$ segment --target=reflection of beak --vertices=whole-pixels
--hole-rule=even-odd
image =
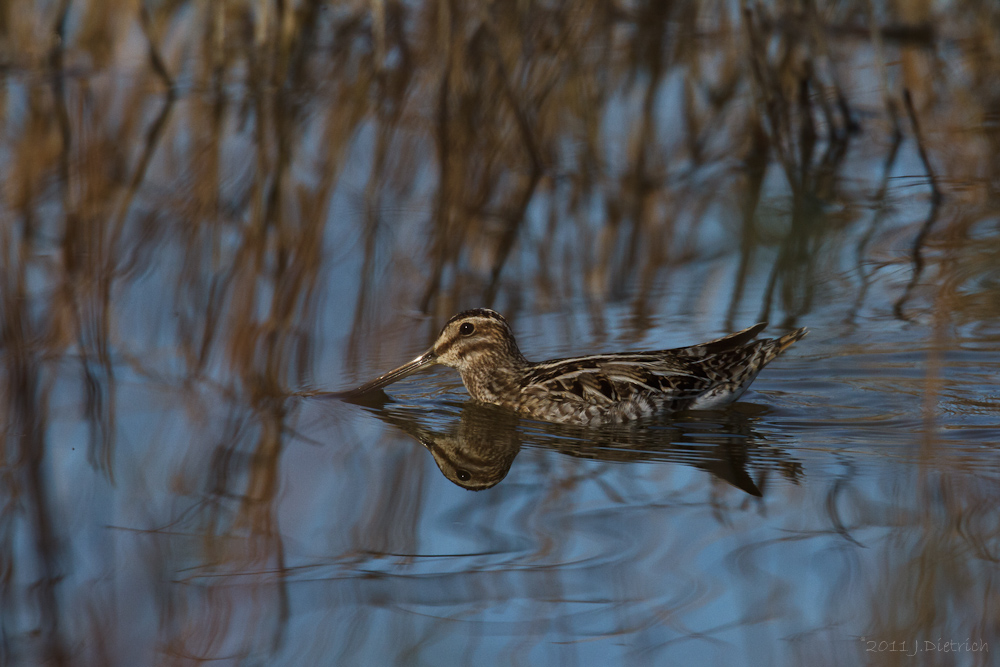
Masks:
[[[350,396],[360,396],[383,388],[406,377],[419,370],[437,363],[437,358],[432,349],[428,351],[413,360],[370,381],[355,389],[345,393]]]

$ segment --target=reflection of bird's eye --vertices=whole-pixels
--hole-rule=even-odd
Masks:
[[[469,481],[471,478],[471,474],[465,470],[460,469],[456,471],[456,475],[461,482]]]
[[[459,330],[461,335],[470,335],[476,330],[473,324],[469,322],[466,322],[461,325]]]

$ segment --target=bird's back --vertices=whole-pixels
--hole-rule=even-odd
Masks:
[[[591,425],[625,422],[663,412],[717,407],[736,400],[746,389],[763,367],[789,346],[806,334],[806,329],[799,329],[776,339],[752,340],[767,324],[762,323],[722,338],[691,346],[651,352],[603,354],[557,360],[533,364],[522,378],[520,394],[512,400],[510,406],[529,416],[558,422]]]

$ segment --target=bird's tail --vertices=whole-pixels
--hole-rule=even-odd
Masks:
[[[772,339],[763,341],[764,345],[765,356],[761,364],[761,368],[793,344],[808,334],[808,328],[799,328],[784,335],[776,339]]]

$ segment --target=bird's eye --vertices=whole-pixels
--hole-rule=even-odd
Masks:
[[[456,475],[460,481],[468,481],[471,479],[471,475],[468,471],[461,469],[456,470]]]
[[[467,336],[472,334],[475,330],[475,326],[470,322],[464,322],[460,327],[459,331],[461,335]]]

